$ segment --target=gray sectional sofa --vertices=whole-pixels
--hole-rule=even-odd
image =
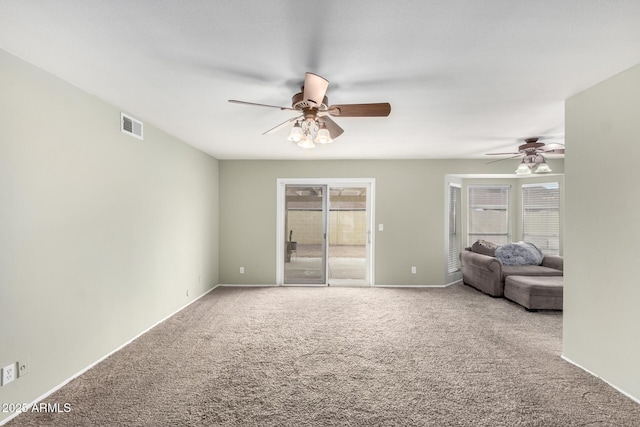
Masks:
[[[547,255],[543,256],[542,261],[540,265],[504,265],[497,257],[489,255],[492,253],[484,248],[476,249],[476,244],[470,248],[466,248],[460,255],[462,274],[464,283],[477,289],[493,297],[504,297],[505,279],[509,276],[563,276],[563,257],[559,256]]]

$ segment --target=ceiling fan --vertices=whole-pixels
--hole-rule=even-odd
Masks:
[[[326,94],[329,82],[319,75],[307,72],[301,91],[292,97],[292,107],[286,107],[235,100],[227,100],[232,103],[267,107],[295,111],[301,114],[286,121],[263,133],[263,135],[274,133],[290,124],[295,122],[288,139],[296,143],[303,148],[314,148],[316,143],[325,144],[340,136],[345,131],[329,116],[338,117],[387,117],[392,109],[389,103],[348,104],[334,105],[330,106]]]
[[[552,171],[546,162],[546,157],[542,154],[565,154],[564,144],[554,143],[547,144],[538,141],[543,137],[531,137],[524,139],[525,143],[520,145],[517,153],[487,153],[487,155],[510,155],[510,157],[493,161],[487,163],[494,163],[494,162],[522,157],[522,160],[515,172],[518,175],[528,175],[532,173],[548,173]]]

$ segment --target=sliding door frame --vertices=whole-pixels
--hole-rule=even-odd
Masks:
[[[375,233],[373,233],[375,221],[375,178],[277,178],[277,189],[276,260],[276,284],[279,286],[290,286],[284,283],[285,246],[285,242],[283,237],[285,232],[285,208],[286,186],[290,185],[311,186],[315,185],[320,186],[327,186],[326,196],[328,200],[331,187],[356,187],[359,185],[367,185],[370,190],[367,196],[367,260],[365,276],[366,276],[367,286],[373,286],[375,282],[374,279],[374,255]],[[327,234],[325,248],[325,259],[328,259],[329,238]],[[328,283],[328,272],[325,271],[325,287]],[[325,270],[328,268],[328,262],[325,261]]]

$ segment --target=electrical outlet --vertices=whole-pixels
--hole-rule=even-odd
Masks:
[[[28,373],[29,367],[29,363],[27,358],[21,358],[17,363],[17,377],[20,378]]]
[[[411,268],[411,272],[412,274],[416,274],[417,270],[415,266],[412,266]]]
[[[240,267],[240,274],[244,274],[245,272],[245,271],[244,267]]]
[[[4,386],[12,382],[16,379],[16,364],[15,362],[2,368],[2,386]]]

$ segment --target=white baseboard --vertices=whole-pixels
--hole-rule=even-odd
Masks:
[[[363,285],[331,285],[328,287],[346,287],[369,288],[445,288],[456,284],[462,281],[456,281],[451,283],[440,285],[393,285],[385,284]],[[220,284],[219,287],[326,287],[329,285],[323,284],[287,284],[283,285],[271,284]]]
[[[31,407],[66,385],[73,380],[89,370],[110,356],[119,351],[150,330],[164,321],[168,319],[217,288],[219,285],[214,285],[213,287],[194,299],[157,322],[113,350],[107,354],[62,382],[50,390],[46,392],[24,407],[27,412]],[[8,417],[0,421],[0,426],[5,424],[25,411],[17,411]]]
[[[599,376],[579,364],[575,362],[563,355],[561,355],[561,358],[571,364],[579,368],[593,376],[603,381],[616,390],[622,394],[626,396],[640,405],[640,398],[634,396]]]
[[[440,285],[396,285],[382,284],[374,285],[371,287],[382,288],[445,288],[453,285],[458,282],[454,282],[452,283]]]
[[[278,285],[274,284],[221,284],[217,286],[224,287],[278,287]]]

